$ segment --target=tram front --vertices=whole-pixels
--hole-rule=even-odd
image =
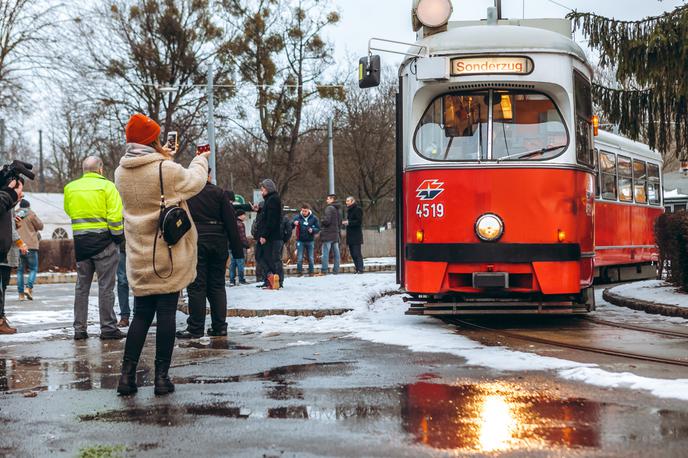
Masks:
[[[578,313],[593,310],[594,205],[593,122],[590,82],[592,71],[581,48],[572,41],[569,21],[559,19],[449,23],[438,30],[425,28],[400,69],[397,136],[399,281],[411,297],[411,313],[442,315],[498,313]],[[363,59],[361,71],[362,82],[375,71]]]

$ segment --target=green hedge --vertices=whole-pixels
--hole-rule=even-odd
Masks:
[[[667,213],[662,215],[656,220],[655,227],[655,235],[659,251],[660,271],[660,278],[664,273],[668,282],[680,287],[685,291],[688,291],[688,212],[682,211],[675,213]]]

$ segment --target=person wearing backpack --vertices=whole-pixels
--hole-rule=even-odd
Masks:
[[[278,274],[279,278],[280,288],[284,283],[284,275],[281,256],[283,245],[283,240],[285,236],[282,223],[282,203],[275,184],[272,180],[266,179],[261,183],[260,187],[264,200],[264,204],[261,211],[263,220],[258,232],[258,241],[262,246],[264,265],[266,269],[265,276],[266,280],[262,287],[271,288],[269,281],[270,275]]]
[[[134,296],[134,316],[127,335],[117,392],[124,396],[137,393],[136,371],[147,334],[153,320],[157,316],[154,389],[156,396],[173,392],[175,388],[168,375],[175,342],[176,315],[179,292],[193,281],[196,275],[198,234],[193,224],[178,226],[188,228],[177,233],[178,239],[169,241],[169,227],[162,217],[171,213],[189,212],[186,201],[199,193],[205,186],[208,174],[208,153],[198,153],[187,169],[173,160],[174,151],[162,146],[160,139],[160,126],[153,120],[142,114],[134,114],[126,126],[126,152],[115,173],[115,183],[121,195],[126,223],[124,229],[127,245],[127,277]]]

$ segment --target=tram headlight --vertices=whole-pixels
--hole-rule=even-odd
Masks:
[[[494,214],[489,213],[481,216],[477,221],[475,225],[475,230],[476,234],[481,240],[490,242],[498,240],[503,234],[504,230],[504,224],[500,217]]]
[[[422,25],[431,28],[443,27],[449,20],[453,11],[453,6],[451,0],[415,0],[414,5],[413,14]]]

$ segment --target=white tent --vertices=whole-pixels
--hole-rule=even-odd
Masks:
[[[25,193],[24,197],[30,204],[31,208],[41,220],[44,224],[44,229],[40,232],[41,240],[65,238],[72,238],[71,220],[64,211],[64,195],[60,193],[32,193]]]

